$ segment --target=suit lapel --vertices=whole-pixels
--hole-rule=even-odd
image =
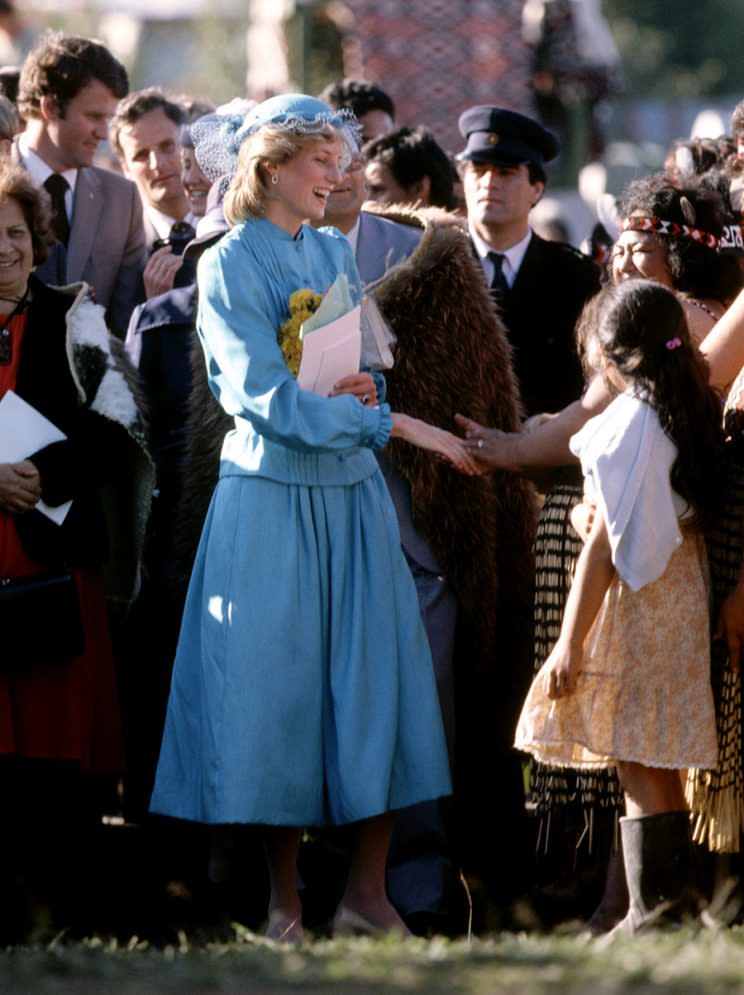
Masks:
[[[153,250],[154,243],[159,240],[160,237],[151,220],[147,211],[143,204],[143,223],[145,234],[145,243],[147,255],[149,257]]]
[[[395,230],[386,226],[375,216],[362,211],[357,249],[358,263],[361,278],[364,285],[372,284],[381,279],[390,267],[407,254],[395,241]]]
[[[83,272],[91,254],[103,206],[103,198],[100,186],[100,181],[92,169],[83,168],[79,170],[75,190],[72,221],[67,252],[67,278],[70,283],[83,279]]]
[[[541,252],[540,243],[540,237],[533,233],[515,279],[510,290],[510,297],[522,297],[525,290],[531,294],[535,294],[535,287],[539,285],[534,275],[535,268],[539,268]]]

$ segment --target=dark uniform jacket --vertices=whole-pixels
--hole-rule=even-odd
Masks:
[[[519,386],[525,417],[542,412],[555,412],[581,397],[584,385],[584,378],[576,350],[574,338],[575,325],[585,303],[598,292],[600,285],[598,268],[589,258],[568,244],[547,241],[533,234],[514,283],[499,303],[508,338],[513,348],[513,364]]]

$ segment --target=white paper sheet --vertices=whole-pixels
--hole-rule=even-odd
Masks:
[[[42,414],[10,389],[0,400],[0,463],[13,463],[23,461],[29,456],[52,443],[66,440],[66,435]],[[72,500],[57,506],[50,506],[40,500],[36,506],[37,510],[60,526],[71,508]]]
[[[303,338],[303,348],[300,368],[297,379],[301,388],[326,397],[340,378],[359,372],[361,350],[360,305],[332,322],[312,331]]]

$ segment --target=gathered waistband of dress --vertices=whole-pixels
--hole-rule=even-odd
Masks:
[[[358,447],[331,453],[307,452],[274,445],[252,449],[226,445],[223,448],[220,466],[220,477],[231,476],[258,476],[287,484],[308,485],[351,485],[378,473],[379,466],[374,453],[368,448]]]

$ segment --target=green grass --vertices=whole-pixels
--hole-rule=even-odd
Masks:
[[[270,944],[237,927],[234,942],[194,946],[183,935],[180,946],[157,950],[133,938],[127,945],[96,939],[69,945],[60,940],[47,946],[11,948],[0,954],[0,992],[21,995],[111,993],[173,992],[204,995],[214,992],[269,993],[315,992],[319,993],[446,992],[456,995],[491,995],[495,993],[575,993],[593,995],[621,992],[744,992],[744,929],[694,931],[687,928],[617,940],[611,943],[579,937],[502,934],[488,939],[468,941],[384,939],[326,940],[300,947],[281,947]]]

